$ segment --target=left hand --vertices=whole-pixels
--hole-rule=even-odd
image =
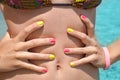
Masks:
[[[92,23],[86,16],[82,15],[81,18],[85,25],[87,29],[87,34],[80,32],[76,30],[74,30],[70,28],[68,30],[68,34],[70,34],[70,35],[75,37],[79,39],[86,45],[85,47],[73,48],[65,48],[69,51],[65,52],[65,54],[76,54],[81,55],[79,54],[83,54],[87,55],[85,57],[80,59],[81,60],[74,61],[70,63],[70,66],[74,67],[82,64],[88,63],[92,63],[94,66],[99,67],[105,67],[105,59],[104,52],[102,48],[102,46],[101,48],[95,38],[94,31],[94,25]]]

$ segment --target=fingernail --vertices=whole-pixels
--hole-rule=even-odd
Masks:
[[[84,2],[86,0],[75,0],[75,2]]]
[[[81,15],[81,17],[83,20],[87,18],[86,17],[85,15]]]
[[[43,74],[44,73],[48,72],[48,70],[46,69],[42,69]]]
[[[51,44],[55,44],[55,39],[53,38],[51,38],[50,41]]]
[[[67,31],[68,32],[72,32],[75,31],[71,28],[68,28]]]
[[[70,64],[71,67],[74,67],[75,65],[74,61],[73,63],[72,61]]]
[[[70,52],[70,49],[66,48],[64,50],[65,53]]]
[[[42,27],[44,23],[43,21],[39,21],[37,22],[38,26]]]
[[[48,57],[52,60],[55,59],[55,55],[52,54]]]

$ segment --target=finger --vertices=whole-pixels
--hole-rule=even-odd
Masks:
[[[36,30],[41,28],[42,26],[43,28],[43,21],[38,21],[38,22],[31,25],[25,28],[17,35],[15,39],[18,41],[24,41],[29,34]]]
[[[79,48],[65,48],[64,50],[65,54],[87,54],[87,55],[95,53],[94,54],[98,53],[97,52],[97,48],[92,46],[87,46],[89,47]]]
[[[17,43],[17,44],[15,48],[15,50],[18,50],[16,51],[21,50],[28,50],[28,49],[40,46],[50,45],[51,44],[55,44],[55,39],[53,38],[47,38],[41,39],[42,38],[38,39],[34,39],[24,42]]]
[[[85,44],[91,44],[92,43],[92,39],[89,38],[91,37],[89,37],[84,33],[80,32],[76,30],[71,29],[73,28],[68,28],[67,31],[69,34],[79,39]]]
[[[38,72],[45,73],[47,72],[47,69],[43,67],[37,66],[36,65],[24,62],[19,62],[19,65],[17,65],[23,68],[24,68]]]
[[[30,60],[51,60],[55,59],[55,55],[51,54],[47,54],[35,53],[25,52],[21,52],[23,53],[17,53],[16,56],[17,59],[20,59],[24,60],[22,59],[27,60],[25,59]]]
[[[97,57],[96,54],[91,54],[93,55],[90,55],[84,58],[79,59],[81,60],[71,62],[70,65],[72,67],[79,66],[80,65],[89,63],[95,61]]]
[[[81,15],[81,18],[82,20],[85,24],[87,28],[88,36],[90,37],[94,37],[94,26],[92,22],[84,15]]]

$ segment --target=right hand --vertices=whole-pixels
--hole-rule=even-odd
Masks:
[[[13,38],[8,38],[10,39],[6,38],[9,36],[7,34],[0,42],[0,72],[6,72],[16,70],[22,68],[24,68],[39,72],[47,72],[47,69],[43,67],[40,67],[31,63],[28,62],[28,60],[50,60],[54,59],[54,55],[50,54],[46,54],[30,52],[27,51],[28,49],[39,46],[50,45],[55,43],[55,40],[52,38],[46,38],[42,39],[38,38],[39,39],[34,39],[27,41],[24,40],[28,37],[29,34],[42,27],[44,25],[41,25],[41,26],[36,23],[33,24],[25,28]],[[52,55],[52,59],[51,57]]]

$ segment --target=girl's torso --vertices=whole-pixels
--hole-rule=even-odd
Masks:
[[[46,54],[50,54],[53,53],[56,57],[56,59],[52,61],[32,61],[30,62],[39,66],[43,66],[47,68],[48,70],[48,72],[43,74],[34,72],[29,70],[23,69],[18,70],[6,73],[4,73],[0,74],[0,80],[43,80],[97,80],[98,78],[98,68],[95,67],[90,64],[87,64],[81,65],[77,67],[70,67],[69,63],[72,61],[80,59],[84,55],[66,55],[64,54],[64,50],[65,48],[69,48],[82,47],[83,45],[80,40],[77,39],[67,34],[67,28],[72,28],[85,33],[86,31],[85,25],[83,23],[79,18],[80,14],[84,14],[85,15],[94,23],[95,13],[95,9],[84,10],[71,7],[52,7],[44,8],[33,10],[26,10],[28,11],[22,10],[16,10],[9,7],[5,7],[3,11],[8,27],[8,32],[9,32],[11,37],[15,37],[22,29],[35,22],[42,20],[44,21],[44,25],[43,29],[33,32],[27,39],[28,40],[36,38],[40,38],[53,37],[57,40],[56,41],[55,45],[49,46],[40,47],[36,47],[30,50],[30,51],[42,53]],[[12,14],[12,18],[11,16]]]

